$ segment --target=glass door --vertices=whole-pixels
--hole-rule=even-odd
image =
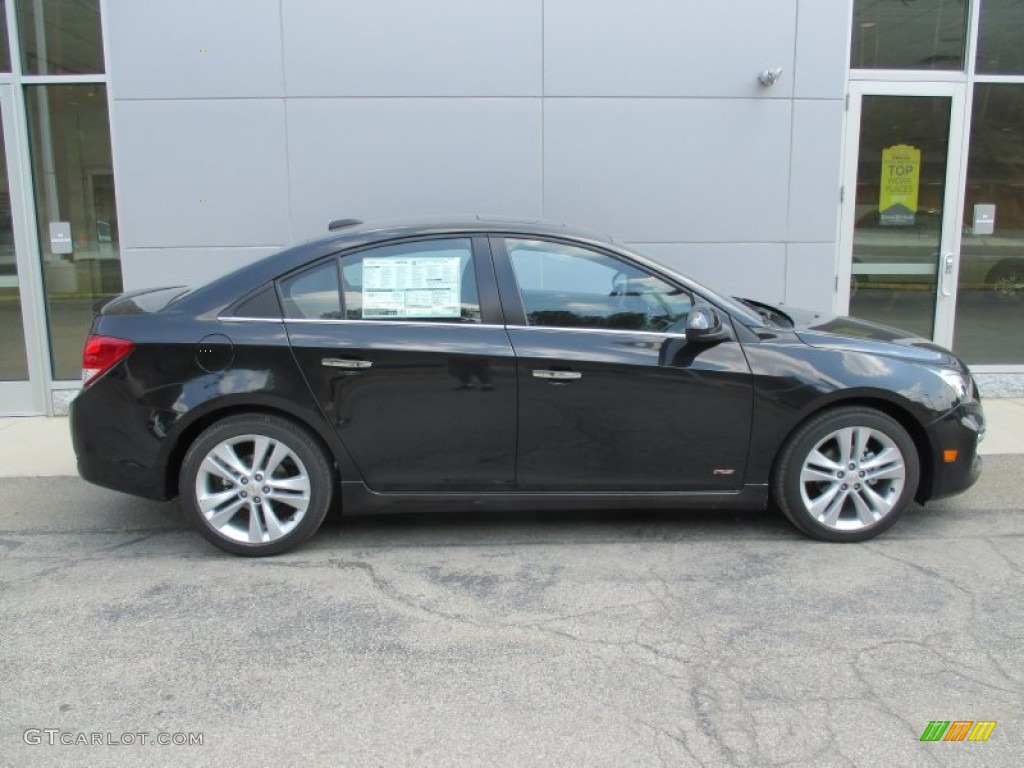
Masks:
[[[958,276],[954,348],[972,366],[995,366],[1004,371],[1024,365],[1024,81],[976,83],[973,99],[970,146],[967,169],[961,257]],[[1024,72],[1024,51],[1008,47],[1006,52],[1017,55],[1018,67]],[[1024,7],[1016,9],[1018,16],[1024,21]]]
[[[17,124],[13,107],[10,86],[0,85],[0,415],[39,414],[44,412],[43,392],[45,385],[41,359],[32,350],[38,351],[42,342],[35,318],[39,316],[34,294],[28,287],[34,284],[32,273],[34,265],[26,250],[27,234],[22,179],[17,154]]]
[[[899,328],[950,345],[959,243],[958,186],[961,164],[964,86],[953,83],[877,83],[851,82],[848,151],[844,184],[842,254],[846,255],[840,273],[840,309],[854,316]]]

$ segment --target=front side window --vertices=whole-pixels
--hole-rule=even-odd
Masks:
[[[566,244],[533,240],[507,239],[506,243],[513,270],[515,274],[529,325],[564,328],[586,328],[664,332],[682,332],[693,300],[689,293],[632,265],[606,254]]]
[[[342,257],[344,316],[351,320],[396,320],[480,323],[481,315],[471,241],[467,238],[437,239],[391,245],[358,252]]]

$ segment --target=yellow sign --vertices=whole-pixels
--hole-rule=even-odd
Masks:
[[[897,145],[883,149],[879,206],[881,225],[898,226],[913,226],[918,204],[918,199],[921,153],[920,149],[907,145]]]

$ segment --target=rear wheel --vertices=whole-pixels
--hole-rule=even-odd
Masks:
[[[796,431],[785,446],[776,467],[773,492],[777,504],[797,528],[817,539],[841,542],[861,541],[875,536],[891,527],[903,513],[916,493],[919,477],[919,460],[914,443],[903,427],[889,416],[870,408],[846,407],[826,412],[810,420]]]
[[[246,414],[226,418],[205,430],[190,447],[184,459],[180,476],[180,494],[185,508],[199,532],[214,545],[234,554],[257,556],[278,554],[303,542],[319,528],[330,505],[333,488],[331,467],[321,447],[306,430],[285,419],[265,414]]]

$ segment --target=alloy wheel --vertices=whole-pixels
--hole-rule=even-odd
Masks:
[[[195,486],[196,502],[206,523],[223,537],[245,544],[265,544],[285,537],[300,524],[309,507],[311,498],[311,481],[305,465],[297,453],[284,442],[264,435],[244,434],[225,439],[216,445],[205,455],[196,474]]]
[[[858,531],[877,524],[890,513],[901,498],[907,477],[907,470],[903,453],[892,438],[879,430],[864,426],[852,426],[835,430],[816,443],[804,460],[800,474],[800,496],[809,515],[820,524],[835,531]]]

